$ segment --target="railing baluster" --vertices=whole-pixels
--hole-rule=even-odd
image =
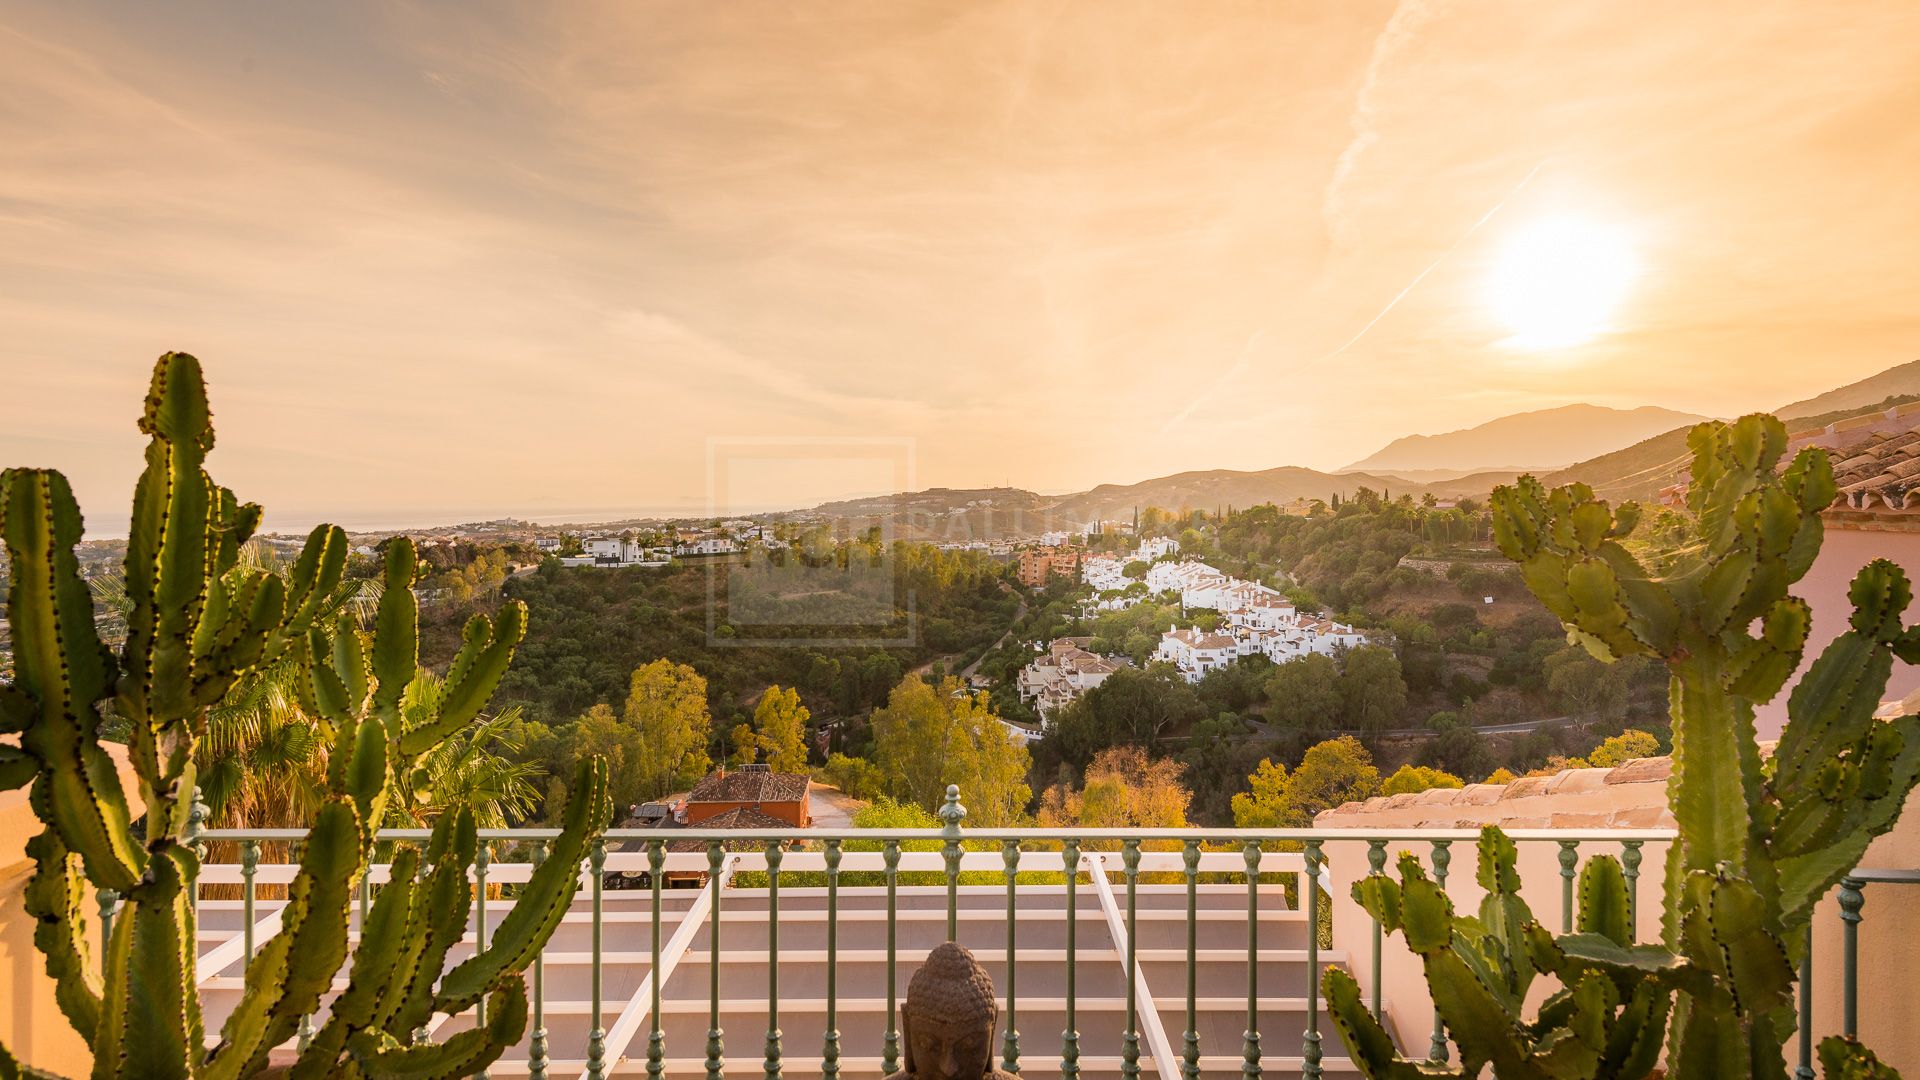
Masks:
[[[1318,920],[1319,900],[1318,874],[1321,866],[1321,840],[1311,839],[1305,842],[1303,886],[1299,891],[1306,899],[1305,906],[1310,913],[1307,952],[1309,974],[1307,1000],[1307,1028],[1303,1036],[1303,1061],[1301,1073],[1303,1080],[1320,1080],[1322,1073],[1321,1037],[1319,1033],[1319,995],[1320,977]]]
[[[1127,1020],[1123,1043],[1121,1075],[1130,1079],[1139,1076],[1139,1020],[1137,1002],[1137,892],[1140,856],[1140,843],[1137,838],[1123,839],[1122,857],[1127,887]]]
[[[1578,860],[1578,841],[1560,840],[1558,859],[1562,881],[1562,913],[1563,933],[1572,934],[1574,927],[1574,906],[1575,876]]]
[[[591,888],[591,1025],[587,1048],[586,1073],[589,1080],[601,1080],[605,1075],[605,1031],[603,1005],[603,915],[604,867],[606,856],[605,840],[597,837],[590,850]]]
[[[1080,857],[1079,840],[1067,837],[1063,842],[1063,864],[1066,875],[1065,887],[1066,917],[1065,1027],[1063,1033],[1061,1074],[1064,1080],[1075,1080],[1080,1074],[1077,1023],[1076,977],[1077,961],[1077,880]]]
[[[1851,1037],[1857,1035],[1857,949],[1858,925],[1862,920],[1861,912],[1864,905],[1864,882],[1851,876],[1841,878],[1838,901],[1842,923],[1843,999],[1843,1034]]]
[[[664,1037],[661,1018],[662,977],[660,972],[661,956],[662,895],[665,857],[665,840],[654,838],[648,841],[649,872],[651,900],[650,929],[650,959],[651,999],[650,1003],[647,1072],[651,1080],[660,1080],[664,1073]]]
[[[1187,907],[1186,992],[1186,1028],[1184,1034],[1182,1073],[1184,1080],[1198,1080],[1200,1073],[1199,1066],[1200,1044],[1197,1028],[1197,876],[1201,853],[1198,840],[1188,839],[1183,842],[1183,857]]]
[[[1261,1052],[1258,1016],[1258,873],[1262,853],[1258,841],[1243,841],[1242,849],[1247,885],[1247,1013],[1241,1074],[1244,1080],[1256,1080],[1261,1074]]]
[[[769,931],[768,942],[768,1027],[766,1036],[764,1070],[765,1080],[782,1080],[782,1033],[779,1026],[779,974],[780,966],[779,943],[779,877],[784,848],[780,841],[767,841],[765,847],[768,878]]]
[[[544,1013],[544,945],[534,958],[533,968],[532,1027],[528,1064],[530,1080],[546,1080],[551,1063]],[[535,869],[544,863],[548,853],[548,840],[537,840],[532,850],[532,862]]]
[[[1019,1071],[1019,1037],[1017,1027],[1017,985],[1016,934],[1018,921],[1016,914],[1016,894],[1017,872],[1021,854],[1018,840],[1009,839],[1002,841],[1004,873],[1006,888],[1006,951],[1005,974],[1007,1007],[1006,1030],[1003,1040],[1001,1069],[1016,1075]]]
[[[900,848],[898,839],[888,839],[883,842],[883,860],[885,868],[887,903],[887,954],[886,971],[887,993],[887,1025],[883,1039],[883,1074],[892,1074],[898,1070],[899,1052],[897,984],[897,888]]]
[[[722,924],[722,875],[723,851],[720,841],[710,840],[708,844],[708,857],[712,895],[710,910],[709,961],[710,1002],[705,1065],[707,1080],[723,1080],[724,1069],[723,1048],[723,1031],[720,1025],[720,983]]]
[[[957,889],[959,874],[961,824],[967,813],[959,801],[959,789],[957,785],[948,785],[944,802],[938,814],[943,823],[943,851],[947,888],[947,941],[957,941]]]
[[[840,1033],[837,1027],[837,944],[839,869],[842,855],[842,842],[838,839],[828,839],[825,843],[825,862],[828,897],[827,927],[826,1018],[822,1063],[823,1080],[836,1080],[839,1075]]]
[[[193,933],[190,937],[197,936],[198,881],[200,869],[206,858],[207,844],[199,839],[206,820],[210,814],[210,808],[202,801],[199,786],[195,785],[192,791],[188,817],[183,832],[184,845],[194,854],[194,864],[185,884],[187,889],[188,909],[193,926]]]
[[[258,840],[247,840],[242,842],[241,871],[243,879],[243,934],[246,961],[242,965],[243,972],[255,954],[256,878],[260,853],[260,845]]]
[[[1383,930],[1379,919],[1373,918],[1372,923],[1371,950],[1371,1009],[1376,1017],[1381,1016],[1383,995],[1382,980],[1382,964]],[[1382,839],[1368,840],[1368,862],[1370,875],[1383,874],[1386,860],[1386,841]]]
[[[99,954],[103,975],[110,948],[114,916],[119,894],[113,890],[102,888],[95,891],[101,929],[101,945]]]
[[[476,953],[483,952],[487,947],[487,876],[490,862],[489,841],[482,840],[477,843],[474,868],[476,881],[475,898],[475,915]],[[484,996],[474,1006],[474,1026],[479,1029],[486,1025],[486,1000]],[[477,1076],[485,1080],[491,1076],[490,1069],[482,1069]]]
[[[1621,860],[1628,893],[1628,943],[1637,942],[1637,902],[1638,882],[1643,855],[1642,848],[1643,842],[1638,840],[1625,840],[1623,844]]]
[[[1797,1027],[1798,1045],[1798,1063],[1795,1073],[1796,1080],[1813,1080],[1812,995],[1812,971],[1813,927],[1809,920],[1799,974]]]
[[[1431,858],[1436,884],[1444,894],[1450,861],[1450,840],[1433,840]],[[1435,1063],[1445,1065],[1450,1059],[1450,1055],[1444,1021],[1436,1007],[1433,1031],[1430,1042],[1430,1059]]]

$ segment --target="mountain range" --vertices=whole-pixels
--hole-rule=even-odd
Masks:
[[[1706,418],[1653,406],[1625,409],[1578,403],[1559,407],[1504,416],[1468,429],[1433,435],[1415,434],[1396,439],[1380,450],[1342,470],[1431,476],[1450,471],[1455,477],[1483,471],[1539,471],[1564,467],[1682,426],[1689,426]]]
[[[1650,406],[1627,410],[1575,404],[1503,417],[1463,431],[1402,437],[1347,469],[1330,473],[1291,465],[1258,471],[1220,470],[1190,471],[1128,484],[1104,484],[1082,492],[1047,496],[1020,488],[938,489],[825,504],[790,516],[888,521],[902,540],[989,539],[1079,528],[1094,520],[1129,520],[1137,508],[1214,509],[1350,496],[1362,486],[1396,496],[1477,497],[1529,470],[1550,485],[1580,481],[1604,497],[1645,499],[1673,481],[1686,461],[1686,431],[1704,417]],[[1774,410],[1796,431],[1821,426],[1855,415],[1920,400],[1919,359]]]

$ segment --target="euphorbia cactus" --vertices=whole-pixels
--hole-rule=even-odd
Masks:
[[[1659,1058],[1678,967],[1646,958],[1631,946],[1628,892],[1620,864],[1609,855],[1591,859],[1580,876],[1578,917],[1582,935],[1610,946],[1618,962],[1611,969],[1585,968],[1553,951],[1521,895],[1514,842],[1490,825],[1479,840],[1477,881],[1485,891],[1477,916],[1456,916],[1451,900],[1408,852],[1399,858],[1399,881],[1377,873],[1354,883],[1355,900],[1389,932],[1403,933],[1409,948],[1420,956],[1435,1005],[1461,1051],[1460,1065],[1399,1058],[1387,1031],[1362,1003],[1359,985],[1343,968],[1328,968],[1322,976],[1330,1014],[1349,1053],[1365,1075],[1376,1080],[1477,1076],[1489,1063],[1502,1080],[1560,1080],[1564,1078],[1643,1079]],[[1520,1011],[1537,972],[1559,975],[1564,987],[1545,1001],[1533,1022],[1520,1021]]]
[[[1731,423],[1701,423],[1688,436],[1694,459],[1686,501],[1693,529],[1686,543],[1649,553],[1651,569],[1626,544],[1641,514],[1633,502],[1614,509],[1579,483],[1548,492],[1530,476],[1494,492],[1494,532],[1502,552],[1520,564],[1528,587],[1601,660],[1646,654],[1670,668],[1673,767],[1668,796],[1680,836],[1669,852],[1663,912],[1665,946],[1711,978],[1683,987],[1671,1035],[1670,1063],[1681,1076],[1778,1076],[1783,1043],[1795,1025],[1791,989],[1814,905],[1894,822],[1920,775],[1920,717],[1874,720],[1894,657],[1920,662],[1920,631],[1901,625],[1912,591],[1900,567],[1881,559],[1866,565],[1851,584],[1852,626],[1829,645],[1790,693],[1788,724],[1772,756],[1764,758],[1754,733],[1754,706],[1774,698],[1799,666],[1811,621],[1809,607],[1787,590],[1810,569],[1824,537],[1820,515],[1836,494],[1826,452],[1805,448],[1781,468],[1788,435],[1779,420],[1759,414]],[[1733,950],[1716,936],[1720,919],[1735,910],[1759,923]]]
[[[418,670],[415,549],[404,537],[388,543],[385,586],[371,634],[348,620],[317,626],[314,614],[344,573],[347,539],[337,526],[315,528],[288,581],[237,565],[261,512],[211,481],[202,467],[214,437],[200,367],[193,357],[173,352],[157,363],[141,427],[151,438],[136,492],[125,567],[130,610],[126,642],[116,655],[101,644],[73,550],[83,533],[79,511],[65,478],[53,470],[11,469],[0,475],[0,529],[13,567],[8,605],[15,646],[15,682],[0,685],[0,732],[20,732],[19,748],[0,746],[0,787],[32,785],[31,802],[46,829],[28,844],[37,867],[25,897],[62,1011],[95,1051],[94,1076],[237,1077],[257,1074],[321,1003],[349,951],[349,913],[392,792],[415,788],[413,771],[422,756],[473,718],[491,697],[524,631],[524,608],[509,603],[495,623],[476,615],[436,701],[401,712],[402,696]],[[574,893],[580,859],[611,816],[603,767],[583,764],[559,839],[486,949],[442,975],[448,950],[464,931],[477,839],[469,810],[442,815],[424,852],[398,851],[391,880],[371,907],[347,983],[293,1069],[303,1075],[460,1076],[481,1069],[521,1037],[527,1019],[522,973],[557,925]],[[195,979],[196,937],[190,889],[200,866],[187,829],[194,787],[194,751],[209,709],[245,672],[290,652],[301,670],[301,699],[330,742],[327,798],[312,823],[277,933],[248,961],[243,994],[211,1048],[203,1031]],[[137,829],[116,769],[98,739],[104,702],[130,729],[129,752],[147,814]],[[124,902],[97,970],[79,930],[89,886],[119,893]],[[485,1000],[487,1022],[437,1045],[410,1039],[432,1014],[462,1012]],[[0,1078],[22,1071],[0,1048]]]

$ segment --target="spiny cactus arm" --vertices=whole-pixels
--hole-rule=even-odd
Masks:
[[[1535,918],[1520,892],[1516,844],[1501,830],[1491,825],[1483,827],[1477,846],[1476,881],[1486,890],[1478,910],[1477,924],[1489,940],[1477,949],[1501,978],[1490,986],[1517,1008],[1526,995],[1536,971],[1526,944],[1525,929]]]
[[[1894,649],[1907,638],[1899,622],[1911,599],[1911,589],[1903,570],[1886,560],[1874,560],[1857,573],[1848,590],[1854,605],[1850,629],[1830,642],[1796,686],[1788,701],[1789,719],[1770,765],[1776,791],[1788,788],[1844,748],[1858,743],[1870,724],[1890,674]]]
[[[293,1036],[300,1017],[314,1012],[348,951],[348,911],[362,865],[360,823],[352,802],[336,796],[320,806],[307,837],[301,866],[289,888],[281,932],[270,939],[247,966],[244,993],[223,1027],[222,1040],[209,1057],[202,1071],[203,1080],[228,1080],[251,1075],[263,1067],[271,1049]]]
[[[416,550],[410,538],[399,535],[390,539],[386,548],[383,575],[384,589],[377,608],[371,662],[377,682],[372,694],[374,713],[387,720],[392,731],[400,731],[399,706],[405,691],[417,672],[418,641],[417,604],[412,589],[418,570]]]
[[[1669,991],[1652,984],[1641,984],[1631,993],[1611,1029],[1599,1072],[1602,1077],[1643,1078],[1651,1074],[1663,1049],[1673,998]]]
[[[1683,905],[1681,947],[1688,958],[1712,973],[1734,1014],[1752,1016],[1790,1007],[1795,974],[1785,946],[1771,934],[1765,900],[1749,881],[1722,873],[1693,872],[1686,880]],[[1695,994],[1694,1004],[1714,995]]]
[[[158,726],[184,721],[195,710],[191,701],[192,643],[203,607],[211,562],[210,541],[220,496],[204,471],[205,457],[215,441],[200,362],[186,353],[167,353],[156,362],[140,430],[150,436],[146,468],[137,484],[125,568],[128,597],[132,602],[123,657],[122,702],[132,706],[128,719]]]
[[[1596,1075],[1607,1044],[1619,1000],[1611,981],[1603,977],[1587,976],[1579,981],[1566,996],[1567,1006],[1564,1022],[1542,1038],[1528,1057],[1534,1074],[1550,1080],[1585,1080]]]
[[[1800,664],[1811,623],[1811,610],[1803,600],[1789,596],[1777,602],[1761,619],[1761,634],[1734,646],[1729,664],[1728,691],[1758,704],[1771,701]]]
[[[317,626],[308,629],[303,643],[296,647],[298,692],[303,706],[336,729],[347,726],[358,713],[358,701],[351,698],[349,688],[331,662],[335,644],[325,629]]]
[[[428,845],[427,860],[432,869],[424,888],[416,897],[415,932],[422,938],[414,971],[396,985],[395,1000],[381,1026],[397,1035],[427,1024],[435,1008],[434,985],[444,967],[448,951],[466,934],[474,889],[467,876],[478,850],[475,820],[472,810],[464,806],[437,821]]]
[[[1426,1061],[1409,1061],[1399,1057],[1391,1036],[1363,1003],[1360,987],[1351,975],[1343,968],[1329,967],[1323,972],[1322,987],[1330,1017],[1349,1057],[1367,1080],[1418,1080],[1430,1077],[1460,1077],[1464,1075],[1458,1068]]]
[[[449,1015],[463,1011],[503,979],[525,970],[561,922],[577,888],[580,864],[590,843],[603,832],[612,814],[605,763],[599,758],[581,761],[564,814],[562,834],[554,840],[548,858],[537,868],[496,931],[489,948],[458,965],[443,978],[434,1008]]]
[[[1900,1073],[1884,1064],[1866,1047],[1854,1038],[1836,1035],[1824,1038],[1817,1049],[1825,1080],[1900,1080]]]
[[[1496,1076],[1521,1078],[1539,1075],[1523,1046],[1522,1034],[1511,1007],[1479,980],[1461,958],[1450,949],[1436,951],[1423,957],[1425,976],[1436,1007],[1460,1051],[1465,1075],[1476,1076],[1485,1065],[1492,1063]]]
[[[1890,738],[1899,738],[1898,754],[1885,765],[1885,782],[1871,789],[1877,794],[1863,794],[1845,805],[1850,817],[1832,840],[1801,855],[1780,859],[1778,885],[1783,919],[1790,930],[1804,925],[1813,905],[1859,863],[1873,839],[1891,830],[1898,821],[1908,794],[1920,781],[1920,717],[1909,716],[1879,723],[1884,732],[1874,743],[1881,746]]]
[[[483,708],[505,674],[514,652],[525,633],[526,608],[522,602],[512,601],[502,606],[496,623],[490,625],[485,616],[476,614],[468,621],[463,633],[464,643],[450,670],[433,719],[404,733],[400,739],[400,752],[411,760],[463,729]]]
[[[385,724],[378,717],[368,717],[343,732],[342,743],[351,738],[351,753],[337,753],[336,760],[344,761],[344,771],[335,787],[336,792],[345,794],[353,799],[361,822],[363,847],[370,847],[385,813],[389,797],[389,746]]]
[[[25,850],[36,866],[23,892],[23,908],[35,920],[34,941],[36,949],[43,955],[48,976],[54,981],[56,1001],[77,1033],[91,1041],[99,1023],[103,990],[97,970],[90,957],[84,929],[84,908],[90,892],[80,870],[79,859],[68,851],[52,827],[29,840]]]
[[[35,700],[9,683],[0,683],[0,734],[20,732],[25,729],[37,715],[38,707]],[[0,516],[5,514],[5,489],[0,486]]]
[[[187,907],[185,883],[192,854],[174,845],[154,854],[144,878],[128,896],[116,921],[106,952],[104,982],[108,991],[93,1043],[96,1076],[191,1077],[203,1042],[197,990],[190,979],[196,946],[191,937],[194,923]]]
[[[1597,934],[1625,947],[1634,937],[1630,907],[1630,896],[1620,862],[1611,855],[1600,855],[1589,859],[1582,870],[1578,885],[1577,929],[1583,933]]]
[[[523,980],[514,976],[488,998],[488,1025],[458,1033],[443,1043],[403,1046],[389,1035],[364,1034],[354,1042],[355,1057],[368,1077],[378,1080],[448,1080],[475,1075],[498,1059],[505,1050],[519,1042],[525,1032],[528,1016],[527,996]]]
[[[293,643],[304,638],[308,629],[313,626],[342,579],[348,554],[348,544],[343,530],[336,526],[322,524],[313,529],[291,569],[283,626],[269,640],[267,656],[276,656]]]
[[[352,614],[343,610],[338,616],[332,637],[332,650],[331,665],[345,692],[347,699],[357,708],[366,701],[370,688],[366,654]]]
[[[269,636],[283,619],[284,587],[279,578],[264,571],[245,576],[230,587],[227,579],[217,579],[210,595],[207,614],[201,625],[216,628],[208,634],[204,650],[196,643],[191,701],[200,709],[219,703],[240,677],[263,659]]]
[[[290,1074],[295,1080],[327,1080],[339,1073],[340,1060],[353,1034],[374,1027],[380,1005],[403,968],[408,949],[419,853],[413,848],[400,848],[393,857],[388,884],[380,890],[369,909],[352,962],[347,986],[329,1005],[329,1017],[294,1064]]]
[[[65,478],[53,471],[13,469],[0,474],[0,528],[11,564],[8,608],[14,647],[15,681],[8,711],[17,714],[23,697],[36,707],[21,737],[21,748],[40,762],[34,797],[42,819],[59,831],[65,846],[85,858],[89,877],[103,887],[125,892],[134,886],[147,856],[132,835],[131,816],[115,765],[95,739],[100,717],[95,703],[109,694],[113,663],[94,630],[91,593],[80,578],[73,548],[84,532],[79,509]]]

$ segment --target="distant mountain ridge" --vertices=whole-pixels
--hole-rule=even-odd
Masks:
[[[1652,406],[1624,409],[1580,403],[1504,416],[1468,429],[1432,435],[1409,435],[1396,440],[1347,469],[1380,472],[1407,470],[1430,474],[1439,470],[1467,473],[1497,469],[1518,471],[1558,468],[1627,446],[1659,433],[1698,422],[1705,417]]]
[[[786,516],[889,519],[900,539],[990,539],[1081,527],[1090,521],[1129,519],[1137,507],[1156,506],[1170,510],[1213,509],[1351,496],[1360,486],[1397,495],[1479,498],[1524,471],[1536,473],[1548,486],[1583,481],[1603,497],[1646,499],[1674,480],[1686,460],[1686,432],[1705,417],[1651,406],[1628,410],[1577,404],[1506,416],[1460,432],[1402,437],[1348,469],[1330,473],[1293,465],[1255,471],[1217,469],[1184,472],[1128,484],[1103,484],[1082,492],[1048,496],[1019,488],[935,489],[826,504]],[[1920,360],[1773,410],[1797,431],[1920,398]],[[1506,462],[1504,468],[1462,462]]]
[[[1674,482],[1685,466],[1689,455],[1686,439],[1689,424],[1541,476],[1548,486],[1577,482],[1589,484],[1601,498],[1649,500],[1662,488]],[[1896,366],[1871,377],[1771,410],[1785,421],[1790,431],[1803,431],[1920,399],[1920,360]]]

